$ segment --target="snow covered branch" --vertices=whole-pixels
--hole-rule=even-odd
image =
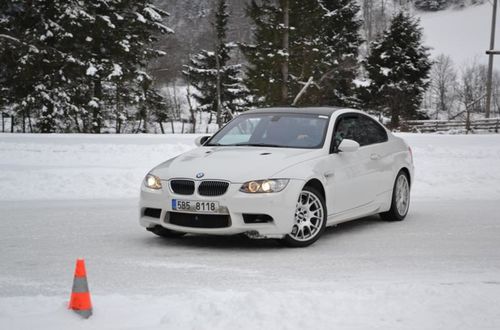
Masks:
[[[292,106],[295,106],[306,91],[311,85],[312,83],[313,85],[314,79],[312,75],[306,83],[305,83],[303,87],[299,92],[295,98],[292,104]]]
[[[14,37],[4,34],[0,34],[0,38],[2,38],[10,40],[21,44],[25,44],[25,43]]]

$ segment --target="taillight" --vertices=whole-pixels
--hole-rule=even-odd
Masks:
[[[413,156],[411,147],[408,147],[408,149],[410,156],[411,163],[413,163]]]

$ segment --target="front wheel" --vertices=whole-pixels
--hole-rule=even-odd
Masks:
[[[315,189],[312,187],[305,187],[300,194],[296,206],[293,228],[291,233],[285,236],[282,242],[291,247],[305,247],[310,245],[318,239],[325,229],[326,223],[326,210],[324,197]]]
[[[400,171],[397,176],[394,184],[391,203],[391,207],[389,211],[380,214],[381,218],[387,221],[402,221],[406,216],[408,212],[410,201],[410,186],[409,179],[407,175],[404,171]]]

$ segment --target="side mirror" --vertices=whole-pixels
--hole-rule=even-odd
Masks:
[[[353,140],[347,139],[343,139],[339,146],[338,145],[338,150],[342,152],[354,152],[358,150],[360,146],[359,143]]]
[[[211,137],[209,136],[200,136],[195,139],[195,142],[196,146],[203,146],[206,141]]]

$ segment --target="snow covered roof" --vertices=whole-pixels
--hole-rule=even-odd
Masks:
[[[259,113],[295,113],[310,114],[314,114],[330,116],[336,111],[346,109],[341,107],[276,107],[272,108],[265,108],[250,110],[246,112],[246,114],[258,112]]]

